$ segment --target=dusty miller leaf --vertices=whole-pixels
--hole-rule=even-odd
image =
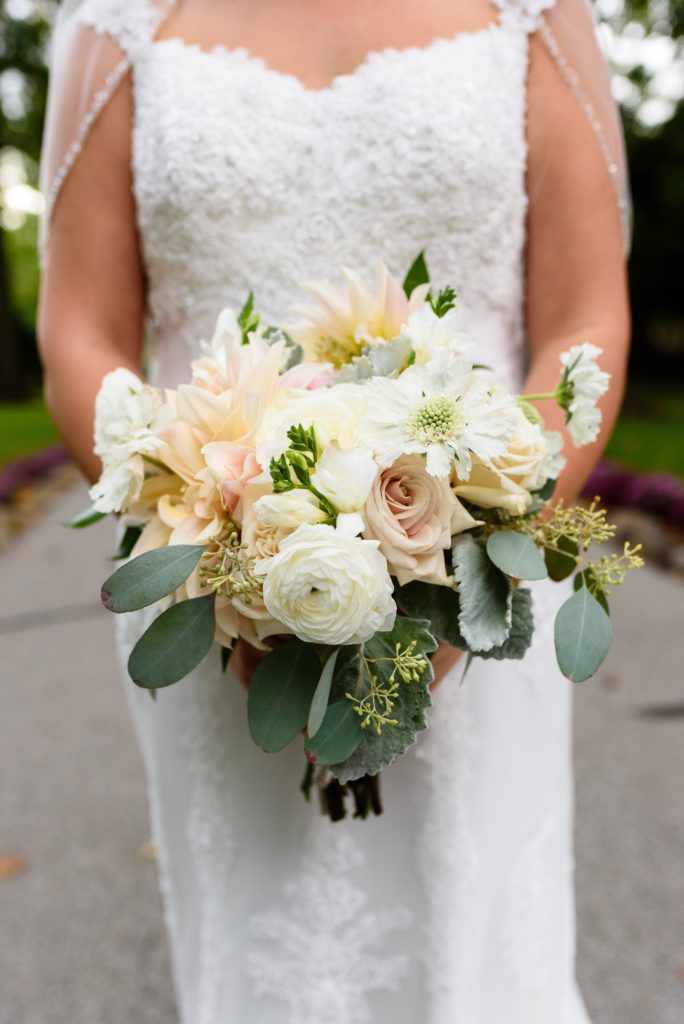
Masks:
[[[489,559],[484,544],[463,533],[454,540],[453,551],[454,575],[459,584],[460,611],[459,620],[460,630],[468,645],[469,649],[478,654],[502,645],[509,636],[512,620],[512,589],[509,579]]]

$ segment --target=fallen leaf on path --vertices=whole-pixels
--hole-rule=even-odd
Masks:
[[[28,865],[26,858],[19,856],[10,856],[4,857],[0,856],[0,880],[9,879],[23,872],[27,869]]]

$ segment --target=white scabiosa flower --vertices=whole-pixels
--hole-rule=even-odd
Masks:
[[[467,359],[454,357],[446,350],[439,350],[425,367],[412,366],[395,380],[377,378],[364,385],[367,397],[366,415],[359,429],[361,441],[373,450],[381,467],[388,467],[404,454],[425,454],[427,473],[441,477],[450,475],[455,461],[458,478],[465,481],[470,474],[473,454],[486,462],[504,453],[507,441],[515,428],[515,402],[506,392],[486,382],[473,371],[471,363]]]
[[[269,613],[303,641],[334,645],[363,643],[379,631],[391,630],[397,610],[392,597],[393,585],[377,541],[361,539],[353,533],[361,524],[358,516],[347,516],[337,529],[327,525],[302,525],[281,542],[278,554],[258,564],[256,571],[264,576],[263,601]]]
[[[597,438],[602,418],[601,413],[597,406],[598,399],[608,390],[611,375],[601,370],[596,360],[602,353],[602,349],[587,342],[573,347],[560,357],[564,370],[556,395],[558,402],[567,413],[567,428],[574,444],[578,447],[593,443]]]

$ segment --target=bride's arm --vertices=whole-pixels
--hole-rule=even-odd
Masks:
[[[39,343],[45,374],[45,390],[48,407],[66,443],[85,475],[92,481],[100,474],[100,464],[93,452],[94,399],[103,375],[120,365],[140,373],[144,318],[144,283],[131,184],[130,139],[131,96],[129,82],[125,81],[97,120],[82,152],[64,183],[53,215],[41,289],[38,328]]]
[[[615,194],[595,136],[585,116],[539,39],[531,38],[528,120],[528,190],[530,197],[526,270],[526,318],[531,360],[525,393],[552,391],[559,377],[559,354],[572,345],[587,340],[604,349],[599,364],[612,375],[610,390],[601,402],[603,425],[597,443],[576,450],[566,435],[567,466],[560,479],[556,494],[570,500],[576,498],[605,445],[618,413],[624,389],[630,333],[630,320],[622,232]],[[539,407],[550,428],[562,429],[564,414],[551,402],[542,402]]]

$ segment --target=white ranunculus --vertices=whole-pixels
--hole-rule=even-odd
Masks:
[[[317,463],[311,478],[313,486],[331,501],[337,511],[345,513],[358,511],[363,508],[374,480],[378,472],[378,468],[369,449],[363,448],[342,451],[337,444],[333,443],[324,450]]]
[[[597,406],[598,399],[608,390],[611,375],[601,370],[596,360],[603,353],[601,348],[585,342],[572,348],[560,356],[564,371],[561,383],[561,404],[568,414],[567,429],[576,447],[592,443],[597,439],[602,418],[601,413]]]
[[[444,551],[451,546],[452,535],[478,525],[453,494],[447,478],[438,478],[427,473],[424,459],[416,454],[403,457],[386,469],[374,480],[365,511],[367,525],[366,535],[379,541],[392,573],[402,585],[414,579],[420,579],[434,583],[445,583],[447,579]]]
[[[396,609],[392,596],[393,586],[377,541],[364,540],[331,526],[304,524],[281,542],[279,553],[272,559],[259,563],[257,571],[264,574],[263,595],[265,605],[271,615],[304,641],[333,645],[362,643],[379,631],[387,631],[393,627]]]
[[[296,488],[285,492],[265,495],[258,499],[254,505],[257,521],[271,527],[295,529],[304,523],[322,523],[327,518],[326,514],[320,507],[318,499],[308,490],[301,488]]]
[[[145,468],[142,456],[134,455],[117,463],[106,465],[98,481],[90,488],[89,495],[97,511],[105,514],[113,512],[125,511],[138,500],[143,485]]]
[[[412,313],[407,323],[402,329],[402,336],[408,338],[415,355],[415,361],[419,366],[428,362],[438,349],[447,349],[452,355],[462,355],[473,345],[472,340],[466,332],[466,323],[465,316],[461,309],[455,307],[447,311],[442,317],[438,317],[429,303],[425,302]]]

